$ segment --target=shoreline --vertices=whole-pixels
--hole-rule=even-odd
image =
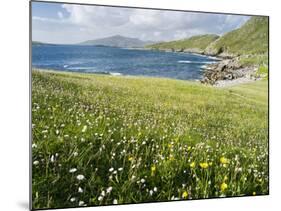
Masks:
[[[249,83],[254,82],[262,78],[252,76],[257,72],[256,66],[248,66],[244,67],[241,65],[239,63],[240,56],[230,55],[231,54],[216,55],[197,52],[187,51],[189,50],[183,51],[173,51],[170,49],[148,49],[150,50],[162,52],[171,52],[176,53],[191,54],[205,57],[210,58],[216,60],[214,63],[202,65],[201,67],[203,74],[203,78],[199,82],[213,86],[222,88],[223,87],[236,86],[234,85]],[[220,76],[214,80],[208,77],[208,73],[215,74],[217,73],[220,72]],[[219,67],[221,69],[216,69]]]
[[[158,79],[163,80],[167,80],[192,83],[208,87],[221,88],[225,88],[234,86],[242,84],[246,84],[251,83],[262,80],[262,78],[253,79],[253,78],[248,77],[244,77],[232,80],[218,80],[215,85],[214,83],[213,85],[209,84],[205,84],[200,81],[200,79],[186,80],[179,79],[166,77],[153,77],[141,75],[135,76],[137,75],[118,75],[93,72],[87,72],[69,71],[59,70],[49,69],[31,67],[31,72],[36,71],[42,72],[41,71],[50,73],[61,74],[75,74],[87,76],[95,75],[98,76],[107,76],[116,78],[139,79],[147,79],[156,80]]]

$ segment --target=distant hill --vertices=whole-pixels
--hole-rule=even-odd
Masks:
[[[163,42],[150,45],[149,45],[145,47],[153,49],[157,50],[176,51],[190,52],[199,53],[203,53],[206,47],[211,43],[219,38],[219,36],[218,35],[210,34],[205,34],[207,35],[203,35],[193,36],[189,38],[185,39],[167,42]]]
[[[121,47],[128,48],[133,47],[140,48],[145,46],[146,45],[153,43],[152,41],[143,41],[139,39],[135,38],[131,38],[118,35],[114,36],[113,36],[100,39],[90,40],[79,43],[77,44],[80,45],[97,45],[102,46]]]
[[[46,43],[36,41],[32,41],[32,45],[44,45]]]
[[[38,46],[45,45],[60,45],[58,44],[48,43],[36,41],[32,41],[32,45]]]
[[[227,33],[208,46],[204,52],[205,54],[218,55],[218,54],[223,55],[232,55],[236,56],[240,55],[259,54],[267,53],[268,49],[268,17],[252,17],[240,28]]]

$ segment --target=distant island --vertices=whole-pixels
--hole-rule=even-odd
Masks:
[[[116,35],[114,36],[98,39],[92,40],[88,40],[77,44],[80,45],[86,45],[105,46],[113,47],[132,48],[141,48],[146,47],[144,46],[154,43],[151,41],[145,41],[135,38],[125,37],[120,35]]]

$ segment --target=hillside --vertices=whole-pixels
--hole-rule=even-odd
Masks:
[[[43,71],[32,71],[32,124],[33,142],[32,157],[33,165],[32,172],[33,178],[32,182],[33,208],[53,208],[77,206],[80,200],[89,205],[102,205],[111,204],[115,198],[119,204],[155,201],[164,201],[176,199],[192,199],[247,195],[260,195],[268,193],[268,121],[267,80],[260,81],[224,89],[219,89],[193,82],[167,79],[134,77],[118,77],[89,74],[49,72]],[[110,186],[113,190],[102,201],[98,198],[102,190],[106,190]],[[76,175],[83,175],[83,181],[76,180]],[[84,189],[83,194],[77,193],[78,186]],[[144,186],[153,190],[153,195],[147,192]],[[227,188],[221,188],[222,184],[227,184]],[[71,197],[76,197],[76,201],[70,201]],[[73,167],[78,171],[71,174]],[[188,184],[188,188],[182,184]]]
[[[153,43],[149,41],[143,41],[139,39],[135,38],[131,38],[118,35],[114,36],[113,36],[100,39],[90,40],[79,43],[77,44],[80,45],[98,45],[116,47],[122,47],[126,48],[133,47],[145,47],[143,46]]]
[[[154,49],[157,50],[163,50],[170,51],[168,50],[175,51],[191,52],[198,53],[203,53],[206,47],[211,43],[219,38],[219,36],[218,35],[208,34],[206,35],[201,35],[195,36],[185,39],[175,41],[167,42],[163,42],[146,46],[148,48]]]
[[[268,17],[252,17],[240,28],[227,33],[208,46],[204,52],[205,54],[212,55],[228,55],[235,56],[240,55],[259,54],[263,54],[268,52]]]
[[[32,41],[32,45],[45,45],[47,44],[42,42],[36,41]]]

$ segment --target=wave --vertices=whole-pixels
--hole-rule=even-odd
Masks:
[[[101,71],[96,71],[95,68],[96,67],[69,67],[65,69],[76,71],[82,70],[80,71],[86,72],[98,74],[102,74],[116,76],[121,76],[122,74],[118,72]]]
[[[197,64],[212,64],[217,62],[214,61],[197,61],[183,60],[179,60],[178,63],[182,63]]]
[[[66,69],[73,70],[93,70],[96,68],[92,67],[69,67]]]
[[[121,73],[117,72],[109,72],[110,75],[114,76],[118,76],[123,75]]]

